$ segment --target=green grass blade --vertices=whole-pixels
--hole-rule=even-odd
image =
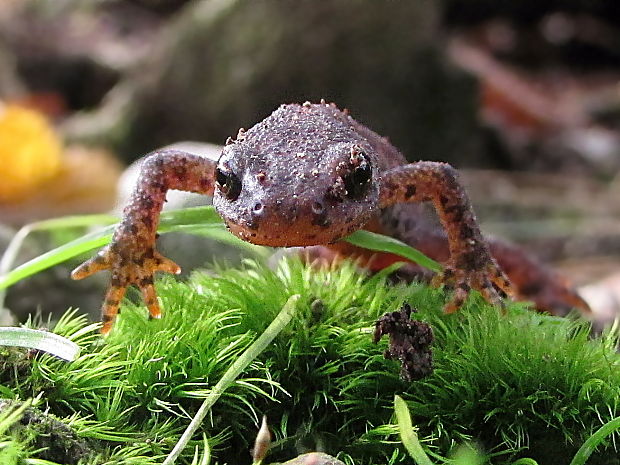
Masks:
[[[22,416],[26,409],[30,407],[32,403],[32,400],[26,400],[18,407],[10,407],[3,412],[0,416],[0,435],[4,435],[8,429],[12,427],[14,423],[18,421]]]
[[[159,231],[164,232],[176,231],[202,235],[249,250],[261,256],[265,256],[268,252],[264,248],[246,243],[227,232],[220,218],[213,207],[207,206],[165,212],[161,215]],[[25,278],[96,248],[104,246],[110,241],[115,225],[111,225],[100,230],[87,234],[82,237],[43,254],[19,266],[11,271],[5,270],[0,275],[0,289],[4,289]],[[61,219],[47,221],[45,230],[51,228],[48,226],[59,227],[70,227],[91,225],[95,219],[101,222],[110,222],[111,216],[93,215],[80,218],[71,217],[67,222]],[[35,230],[29,227],[28,232]],[[44,229],[37,226],[37,230]]]
[[[511,464],[514,465],[538,465],[538,463],[536,460],[529,458],[521,458]]]
[[[23,460],[23,464],[26,465],[61,465],[56,462],[54,462],[42,459],[32,458],[27,458]]]
[[[10,271],[25,240],[32,232],[39,231],[45,231],[78,227],[84,227],[117,222],[117,218],[111,215],[101,214],[99,215],[92,215],[72,216],[45,220],[32,223],[24,226],[17,232],[8,245],[0,260],[0,277],[4,276]],[[4,305],[5,293],[1,290],[6,288],[0,287],[0,310]]]
[[[482,465],[489,462],[487,458],[473,443],[466,442],[457,447],[455,451],[451,453],[450,461],[446,463],[452,465]]]
[[[75,360],[78,355],[80,350],[78,345],[72,341],[54,333],[26,328],[4,327],[0,327],[0,346],[6,346],[21,347],[43,351],[54,355],[64,360],[69,361]]]
[[[247,367],[273,340],[292,319],[295,309],[296,303],[300,296],[298,295],[293,295],[287,301],[280,312],[266,329],[235,362],[231,365],[206,398],[180,439],[162,465],[172,465],[179,456],[199,427],[211,408],[224,392]]]
[[[95,248],[100,247],[106,244],[110,241],[113,230],[113,226],[109,226],[102,230],[91,233],[61,246],[32,259],[0,277],[0,289],[4,289],[23,279]]]
[[[46,220],[33,223],[26,225],[19,230],[12,239],[0,261],[0,277],[9,271],[13,264],[18,252],[27,236],[33,232],[91,226],[105,224],[111,224],[116,222],[117,218],[111,215],[93,215],[73,216]]]
[[[419,251],[394,238],[363,230],[359,230],[345,238],[343,240],[360,247],[372,250],[392,253],[403,257],[433,271],[438,272],[442,271],[442,266],[437,262],[428,257]]]
[[[202,236],[239,248],[251,253],[257,257],[264,258],[268,257],[272,253],[269,248],[249,243],[240,239],[229,232],[226,228],[223,223],[211,225],[197,224],[177,225],[167,230],[161,232],[173,231]]]
[[[620,430],[620,417],[616,417],[605,424],[589,437],[580,448],[575,455],[569,465],[584,465],[592,453],[601,442],[608,436],[619,430]]]
[[[211,449],[207,437],[203,432],[203,444],[202,453],[201,455],[198,444],[195,448],[195,452],[191,465],[209,465],[211,457]]]
[[[110,241],[115,225],[108,226],[98,231],[93,232],[34,258],[10,271],[8,270],[25,236],[35,230],[44,230],[92,225],[99,223],[111,223],[115,218],[108,215],[89,215],[81,217],[69,217],[34,223],[23,228],[16,237],[8,255],[6,253],[0,265],[0,291],[25,278],[96,248],[104,246]],[[245,249],[261,257],[268,255],[268,249],[245,242],[228,233],[221,219],[213,206],[203,206],[165,212],[161,214],[158,231],[162,233],[177,231],[201,235]],[[441,270],[441,265],[420,252],[393,238],[366,231],[358,231],[344,239],[354,245],[373,250],[396,254],[437,272]]]
[[[394,405],[395,411],[400,433],[401,439],[410,456],[411,456],[418,465],[433,465],[433,464],[428,456],[424,451],[414,430],[413,427],[409,410],[404,400],[399,396],[395,394]]]

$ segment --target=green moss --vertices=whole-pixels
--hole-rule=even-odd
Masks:
[[[249,261],[241,268],[194,273],[186,283],[163,278],[157,285],[166,312],[163,319],[148,321],[145,308],[127,302],[113,332],[104,343],[93,326],[72,311],[53,330],[76,341],[84,350],[74,363],[65,363],[48,356],[36,355],[28,369],[6,370],[2,378],[15,399],[41,396],[42,406],[65,421],[79,437],[96,440],[101,449],[88,463],[159,464],[175,443],[208,392],[237,357],[265,329],[291,294],[301,294],[295,321],[288,326],[214,406],[201,432],[208,438],[213,463],[251,463],[249,452],[261,413],[266,413],[276,438],[269,460],[286,460],[307,449],[321,448],[351,464],[405,463],[406,452],[400,444],[393,414],[393,400],[396,393],[407,402],[422,443],[432,457],[446,457],[455,446],[473,439],[492,455],[492,463],[510,463],[521,455],[538,459],[541,465],[568,462],[576,450],[591,433],[619,413],[620,373],[615,337],[590,338],[586,323],[534,314],[521,305],[510,305],[504,315],[473,296],[459,314],[443,315],[444,293],[422,285],[388,286],[385,281],[389,270],[370,278],[356,271],[350,263],[334,270],[316,270],[289,259],[273,270]],[[388,342],[371,343],[374,321],[385,312],[398,309],[404,300],[419,310],[416,317],[430,323],[436,335],[434,373],[424,380],[408,384],[399,378],[400,366],[382,356]],[[611,439],[587,462],[617,460]],[[184,463],[191,463],[196,448],[203,449],[201,433],[183,455]],[[566,454],[551,461],[542,452],[552,449]]]

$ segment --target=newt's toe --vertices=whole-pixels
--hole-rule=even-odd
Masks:
[[[140,285],[144,301],[147,306],[149,313],[149,317],[152,319],[157,319],[161,318],[161,312],[155,288],[152,282],[150,284]]]
[[[106,335],[109,333],[113,326],[119,311],[120,304],[126,292],[126,286],[113,286],[112,284],[109,288],[102,306],[102,321],[101,334]]]
[[[444,307],[444,312],[448,314],[454,313],[462,306],[466,299],[469,293],[468,285],[463,285],[456,288],[450,300]]]
[[[105,270],[110,268],[109,256],[105,248],[96,255],[83,263],[73,270],[71,274],[71,278],[75,280],[80,280],[90,276],[100,271]]]
[[[150,318],[159,319],[162,314],[154,285],[154,274],[159,271],[175,274],[180,273],[181,269],[176,263],[162,255],[153,248],[139,249],[132,244],[128,244],[121,242],[114,242],[109,246],[103,249],[98,254],[75,269],[72,273],[73,279],[81,279],[108,268],[111,272],[111,279],[102,308],[102,334],[108,334],[112,328],[118,313],[120,304],[129,286],[133,285],[139,288],[149,312]]]
[[[455,313],[463,304],[472,290],[479,291],[486,301],[493,305],[504,308],[504,298],[511,298],[514,294],[513,286],[503,272],[492,259],[481,270],[466,271],[447,266],[442,274],[438,279],[443,283],[445,288],[454,291],[448,303],[444,307],[445,313]]]
[[[159,271],[168,273],[173,274],[181,274],[181,267],[173,261],[162,255],[159,252],[155,251],[154,254],[155,267],[153,271]]]
[[[490,279],[495,288],[503,294],[502,297],[514,298],[516,294],[516,291],[513,285],[510,281],[505,273],[500,269],[498,265],[494,264],[491,268],[490,273]]]

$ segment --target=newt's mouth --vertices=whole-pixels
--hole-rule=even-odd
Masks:
[[[226,221],[228,230],[236,236],[245,241],[258,245],[262,245],[274,247],[297,247],[330,244],[349,234],[359,227],[335,227],[332,225],[320,226],[314,225],[309,217],[306,221],[302,220],[297,221],[293,226],[275,221],[271,222],[262,222],[258,225],[242,225],[230,221]]]

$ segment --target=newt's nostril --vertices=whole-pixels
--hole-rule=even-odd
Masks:
[[[258,202],[254,204],[253,209],[252,208],[253,213],[258,215],[262,213],[264,209],[264,207],[262,203],[260,202]]]
[[[322,203],[317,201],[312,204],[311,209],[314,214],[319,215],[323,213],[324,211],[324,207]]]

